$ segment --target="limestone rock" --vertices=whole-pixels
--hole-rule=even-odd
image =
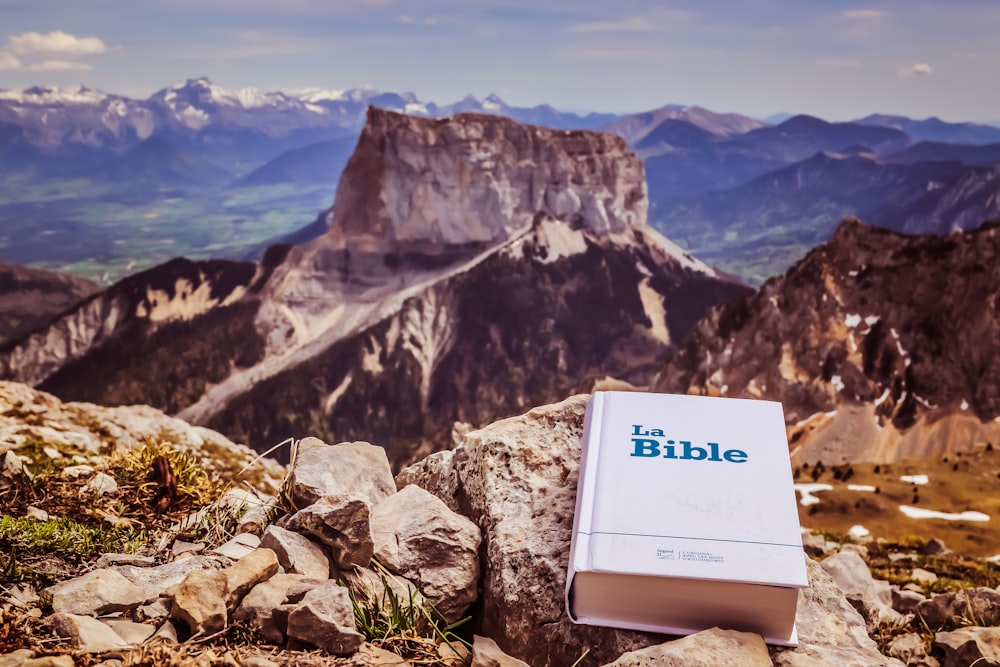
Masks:
[[[892,622],[899,620],[900,614],[892,608],[892,594],[888,582],[875,580],[863,558],[858,553],[848,550],[843,550],[824,559],[820,565],[833,579],[849,600],[859,601],[862,613],[866,618],[869,629],[875,628],[882,619]]]
[[[79,650],[86,653],[100,653],[130,648],[129,644],[105,624],[98,620],[89,616],[58,612],[52,615],[51,622],[56,633],[61,637],[68,639]]]
[[[277,555],[269,549],[259,548],[239,560],[230,567],[219,572],[225,576],[226,606],[229,611],[234,610],[243,598],[256,584],[269,578],[278,572],[279,566]]]
[[[397,654],[377,647],[365,641],[358,650],[353,659],[353,664],[359,667],[411,667],[411,663]]]
[[[178,585],[194,570],[212,571],[221,569],[229,565],[230,561],[218,557],[197,555],[195,556],[153,567],[147,567],[131,565],[114,566],[113,570],[144,590],[148,601],[163,596],[173,596]]]
[[[915,614],[918,606],[927,599],[922,593],[916,591],[904,589],[900,589],[894,586],[891,590],[892,594],[892,605],[894,609],[902,614]]]
[[[145,589],[134,584],[117,571],[108,569],[102,569],[56,584],[48,589],[52,596],[52,607],[55,612],[93,616],[132,609],[151,598]]]
[[[580,456],[583,421],[587,396],[576,396],[557,404],[533,409],[525,415],[500,421],[467,435],[457,449],[436,453],[401,472],[396,485],[416,484],[441,498],[448,506],[474,521],[482,530],[486,567],[475,632],[493,638],[502,650],[537,667],[572,665],[589,646],[591,658],[597,664],[615,659],[624,652],[663,641],[663,636],[594,626],[573,625],[565,612],[564,595]]]
[[[890,644],[888,650],[889,655],[909,665],[924,660],[927,656],[927,652],[922,638],[917,633],[907,633],[894,638]]]
[[[992,625],[1000,623],[1000,592],[990,588],[982,587],[938,594],[916,605],[915,613],[931,628],[939,628],[945,625],[956,623],[968,623],[976,625]]]
[[[440,499],[416,485],[410,485],[375,505],[372,511],[372,527],[375,543],[375,558],[391,571],[414,581],[423,593],[449,621],[456,621],[476,598],[479,575],[478,549],[481,541],[480,529],[468,519],[452,511]]]
[[[81,495],[93,495],[97,496],[115,493],[118,489],[118,485],[115,479],[106,473],[98,472],[90,479],[86,483],[81,490]]]
[[[345,655],[354,652],[364,641],[364,637],[356,630],[352,603],[347,589],[332,582],[309,591],[288,617],[287,633],[289,637],[316,646],[336,655]]]
[[[74,667],[75,663],[73,657],[69,655],[51,655],[30,659],[22,663],[21,667]]]
[[[163,622],[146,642],[150,644],[158,642],[169,644],[178,644],[178,638],[177,630],[172,622],[168,620]]]
[[[762,638],[757,634],[712,628],[683,638],[632,652],[625,653],[606,667],[644,667],[652,665],[667,667],[771,667],[771,662],[767,648]]]
[[[326,497],[352,493],[367,497],[370,503],[376,503],[394,493],[396,489],[387,456],[383,448],[363,442],[342,443],[330,446],[315,437],[301,440],[286,483],[288,496],[293,508],[301,509]]]
[[[406,601],[412,600],[414,604],[423,604],[425,598],[413,582],[401,576],[389,573],[386,577],[368,568],[355,568],[342,574],[343,578],[356,597],[364,599],[390,602],[389,597],[394,596],[397,600]]]
[[[774,649],[772,656],[775,667],[820,667],[828,665],[859,667],[883,667],[902,664],[881,654],[877,646],[867,633],[865,621],[846,598],[843,592],[818,563],[808,560],[809,587],[800,591],[796,617],[799,646],[793,649]]]
[[[112,630],[130,646],[136,646],[140,645],[153,636],[157,629],[155,626],[149,624],[137,623],[124,619],[102,619],[102,622]]]
[[[0,654],[0,667],[21,667],[26,661],[35,657],[35,652],[29,649],[19,649],[5,654]]]
[[[325,579],[310,579],[300,574],[291,574],[279,573],[253,587],[233,613],[233,620],[243,622],[258,629],[267,640],[277,644],[285,640],[287,614],[275,612],[285,602],[291,588],[298,583],[312,588],[321,585]]]
[[[221,555],[234,560],[237,560],[247,555],[261,545],[261,538],[255,534],[249,533],[239,533],[223,544],[211,550],[211,553]]]
[[[205,635],[220,631],[227,626],[227,600],[226,577],[220,571],[210,572],[194,569],[178,586],[174,595],[170,617],[186,624],[192,635]]]
[[[327,579],[330,574],[330,565],[329,560],[321,548],[316,544],[300,534],[272,525],[266,529],[260,541],[260,546],[274,551],[282,568],[288,573],[299,574],[318,579]]]
[[[470,667],[531,667],[527,663],[512,657],[503,652],[492,639],[476,635],[475,634],[472,649],[472,657]]]
[[[936,635],[934,645],[944,650],[944,658],[943,667],[968,667],[974,665],[978,667],[1000,667],[1000,628],[994,627],[966,627],[950,632],[941,632]]]
[[[345,570],[355,566],[362,567],[368,566],[374,551],[371,523],[371,504],[367,496],[352,492],[326,496],[289,517],[284,527],[296,532],[313,536],[329,547],[334,564],[339,568]]]

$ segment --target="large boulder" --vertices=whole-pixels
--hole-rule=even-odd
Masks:
[[[372,511],[372,530],[375,542],[374,557],[391,571],[415,582],[421,591],[449,621],[456,621],[477,597],[477,584],[479,577],[478,551],[481,540],[479,527],[463,516],[453,511],[438,498],[420,487],[411,484],[376,505]]]

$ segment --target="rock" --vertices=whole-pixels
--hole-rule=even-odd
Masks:
[[[108,569],[92,571],[79,577],[62,582],[46,589],[52,596],[52,611],[70,614],[95,616],[108,613],[131,610],[151,598],[146,590],[134,584],[117,571]]]
[[[440,499],[416,485],[409,485],[373,507],[371,520],[375,546],[374,557],[388,569],[415,582],[421,591],[450,622],[455,622],[476,598],[479,575],[478,549],[481,541],[479,528],[468,519],[452,511]]]
[[[194,570],[188,574],[178,587],[174,597],[171,617],[186,623],[193,635],[211,634],[226,628],[229,612],[233,611],[244,597],[255,585],[277,573],[279,567],[276,555],[272,550],[260,548],[254,551],[227,568],[215,571]]]
[[[93,617],[61,612],[57,612],[50,617],[53,628],[59,636],[71,641],[75,648],[86,653],[100,653],[128,649],[130,645],[105,624]]]
[[[233,613],[233,620],[243,622],[259,630],[264,638],[274,643],[282,643],[285,638],[287,613],[276,614],[275,612],[286,600],[290,589],[297,584],[302,584],[309,588],[321,585],[325,579],[310,579],[300,574],[289,574],[279,573],[253,587]]]
[[[62,470],[61,475],[72,480],[78,479],[78,478],[95,474],[96,470],[92,466],[85,464],[81,464],[77,465],[69,466]]]
[[[906,633],[893,639],[888,648],[888,655],[898,659],[907,664],[915,663],[924,660],[927,656],[927,651],[922,638],[917,633]]]
[[[921,568],[915,568],[911,571],[910,578],[913,580],[921,584],[927,584],[935,582],[938,580],[938,576],[934,573]]]
[[[905,589],[900,589],[897,587],[892,587],[892,605],[894,609],[902,614],[915,614],[918,606],[926,600],[926,596],[919,592]]]
[[[397,654],[377,647],[367,642],[364,642],[353,657],[353,664],[359,667],[411,667],[411,663]]]
[[[527,663],[512,657],[503,652],[493,640],[479,635],[474,635],[472,650],[472,657],[470,667],[531,667]]]
[[[81,495],[95,495],[97,496],[111,494],[117,492],[118,488],[118,484],[114,478],[102,472],[98,472],[90,479],[86,483],[81,490]]]
[[[69,655],[51,655],[30,659],[22,663],[22,667],[74,667],[75,663],[73,657]]]
[[[873,578],[867,565],[861,556],[853,551],[843,550],[822,560],[820,565],[833,579],[849,600],[859,601],[862,613],[866,618],[870,631],[882,620],[897,622],[901,616],[892,606],[892,595],[890,585],[884,581],[877,581]]]
[[[828,545],[829,543],[823,535],[814,533],[807,531],[803,531],[802,536],[803,547],[806,553],[811,556],[816,557],[826,556],[830,551]]]
[[[225,575],[220,571],[207,572],[200,570],[195,570],[188,574],[178,587],[174,595],[170,616],[186,624],[192,636],[208,635],[223,630],[227,623],[227,584]]]
[[[33,520],[45,522],[49,520],[49,514],[45,511],[39,508],[32,506],[27,506],[25,513],[25,517]]]
[[[394,493],[396,489],[388,459],[383,448],[363,442],[343,443],[331,446],[318,439],[309,437],[300,441],[286,483],[289,500],[295,509],[302,509],[326,497],[354,493],[367,497],[370,503],[376,503]]]
[[[664,641],[662,635],[572,624],[565,611],[564,595],[579,466],[583,421],[587,396],[576,396],[557,404],[533,409],[525,415],[506,419],[466,435],[457,449],[436,453],[402,471],[396,481],[400,488],[413,483],[441,498],[449,507],[474,521],[482,531],[486,567],[474,632],[493,638],[503,651],[536,667],[572,665],[588,646],[592,649],[588,661],[597,664],[615,659],[624,652]]]
[[[606,667],[645,667],[651,665],[666,667],[770,667],[771,663],[767,647],[759,634],[712,628],[676,640],[624,654]]]
[[[815,561],[807,560],[807,568],[810,585],[799,593],[796,623],[800,646],[793,648],[773,648],[772,657],[775,667],[823,667],[829,665],[860,667],[882,667],[901,664],[882,655],[874,641],[868,635],[865,621],[849,602],[832,578]]]
[[[153,636],[157,629],[154,625],[133,622],[123,619],[102,619],[102,622],[117,634],[124,641],[131,646],[136,646],[140,645]]]
[[[241,667],[280,667],[279,664],[262,656],[248,656],[242,658],[240,663]]]
[[[142,556],[131,554],[105,553],[98,558],[94,565],[95,569],[101,569],[124,565],[129,565],[139,567],[151,567],[155,565],[155,558],[150,556]]]
[[[176,629],[173,623],[168,620],[163,622],[156,630],[154,634],[149,639],[146,643],[151,644],[157,642],[169,644],[178,644],[178,637]]]
[[[335,655],[344,655],[352,653],[363,643],[365,638],[356,630],[353,606],[347,589],[331,582],[308,591],[299,605],[289,613],[287,631],[289,637],[321,648]]]
[[[915,613],[930,629],[952,624],[995,625],[1000,623],[1000,592],[992,588],[981,587],[939,594],[921,602],[916,606]]]
[[[0,477],[8,479],[15,479],[21,475],[24,469],[23,461],[11,450],[7,450],[4,454],[2,464],[0,467]]]
[[[326,496],[289,517],[284,527],[296,532],[314,536],[330,548],[334,564],[344,571],[354,567],[365,567],[370,563],[374,550],[372,531],[370,522],[371,504],[367,496],[355,492]]]
[[[163,596],[173,596],[178,585],[194,570],[212,571],[220,570],[232,563],[228,559],[212,556],[197,555],[188,558],[153,567],[143,567],[131,565],[115,566],[114,570],[136,585],[146,590],[147,601]]]
[[[966,627],[950,632],[940,632],[935,636],[934,645],[944,651],[943,667],[996,667],[1000,666],[1000,628],[994,627]]]
[[[170,554],[175,558],[191,554],[197,554],[203,552],[207,546],[205,542],[201,542],[193,543],[178,539],[173,542],[170,548]]]
[[[259,536],[251,533],[239,533],[223,544],[211,550],[211,553],[221,555],[236,560],[242,558],[261,545],[261,540]]]
[[[137,613],[139,617],[145,620],[157,620],[167,618],[170,612],[170,600],[167,598],[160,598],[146,605],[142,605],[137,608]]]
[[[274,551],[282,568],[289,573],[298,574],[318,579],[325,579],[330,577],[330,562],[323,550],[307,538],[295,532],[273,525],[267,528],[260,540],[260,546]]]
[[[29,649],[18,649],[5,654],[0,654],[0,667],[21,667],[27,660],[32,659],[36,655],[34,651]]]
[[[387,583],[393,597],[401,601],[412,602],[418,605],[423,603],[425,599],[415,584],[404,577],[390,573],[381,575],[370,568],[356,568],[343,574],[344,579],[355,596],[369,600],[390,602],[389,598],[390,594],[387,590]]]
[[[918,553],[924,555],[938,555],[951,553],[951,550],[946,547],[945,543],[941,540],[936,538],[932,538],[922,545],[917,549]]]

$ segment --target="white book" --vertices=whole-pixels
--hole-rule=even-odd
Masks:
[[[688,634],[715,626],[760,633],[768,643],[796,646],[795,617],[798,590],[808,585],[783,415],[779,402],[630,392],[596,392],[588,403],[566,591],[567,609],[574,622],[675,634]]]

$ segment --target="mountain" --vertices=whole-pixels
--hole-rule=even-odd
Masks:
[[[1000,142],[1000,128],[988,125],[969,123],[949,123],[933,117],[922,120],[916,120],[901,116],[873,114],[854,121],[858,124],[893,128],[903,131],[915,141],[925,141],[945,143],[984,144]]]
[[[121,282],[0,356],[2,375],[30,382],[63,397],[115,404],[145,402],[245,438],[261,451],[289,436],[318,435],[334,441],[361,438],[384,444],[395,462],[407,461],[415,452],[444,446],[455,421],[479,424],[585,387],[608,375],[634,382],[648,381],[654,364],[712,305],[749,292],[688,255],[644,224],[647,204],[641,163],[618,136],[582,131],[554,131],[490,115],[464,114],[446,120],[424,119],[374,108],[341,179],[326,233],[300,246],[271,247],[259,264],[172,262]]]
[[[78,277],[0,262],[0,344],[19,339],[31,331],[43,327],[78,303],[99,290],[98,285]]]
[[[910,163],[926,161],[956,161],[968,165],[986,166],[1000,165],[1000,143],[977,145],[954,143],[945,143],[933,141],[921,141],[901,151],[885,156],[886,161],[901,163]]]
[[[907,134],[897,129],[862,125],[853,123],[832,123],[808,115],[797,115],[777,125],[758,128],[740,135],[729,142],[729,146],[752,150],[756,155],[777,159],[787,163],[804,159],[820,151],[839,151],[852,146],[861,146],[878,153],[899,151],[912,142]]]
[[[352,136],[312,144],[284,152],[233,183],[233,187],[251,187],[284,183],[297,184],[305,184],[336,183],[348,160],[357,142],[357,138]]]
[[[623,137],[630,145],[634,145],[663,123],[670,120],[678,120],[687,122],[718,137],[734,137],[765,126],[765,123],[748,117],[730,113],[716,113],[697,106],[668,105],[654,110],[625,116],[607,123],[600,128],[603,131],[616,133]]]
[[[87,175],[92,179],[101,180],[129,188],[137,186],[160,188],[180,185],[206,187],[218,186],[232,177],[226,170],[205,160],[190,150],[172,143],[157,135],[143,141],[120,156],[88,170]]]
[[[1000,276],[993,268],[1000,257],[1000,224],[984,225],[978,230],[947,235],[903,235],[848,219],[827,242],[813,250],[784,275],[770,279],[757,293],[716,308],[696,326],[653,383],[657,391],[763,398],[782,401],[789,429],[795,462],[896,461],[906,458],[938,456],[1000,438],[1000,319],[995,302],[1000,291]]]

